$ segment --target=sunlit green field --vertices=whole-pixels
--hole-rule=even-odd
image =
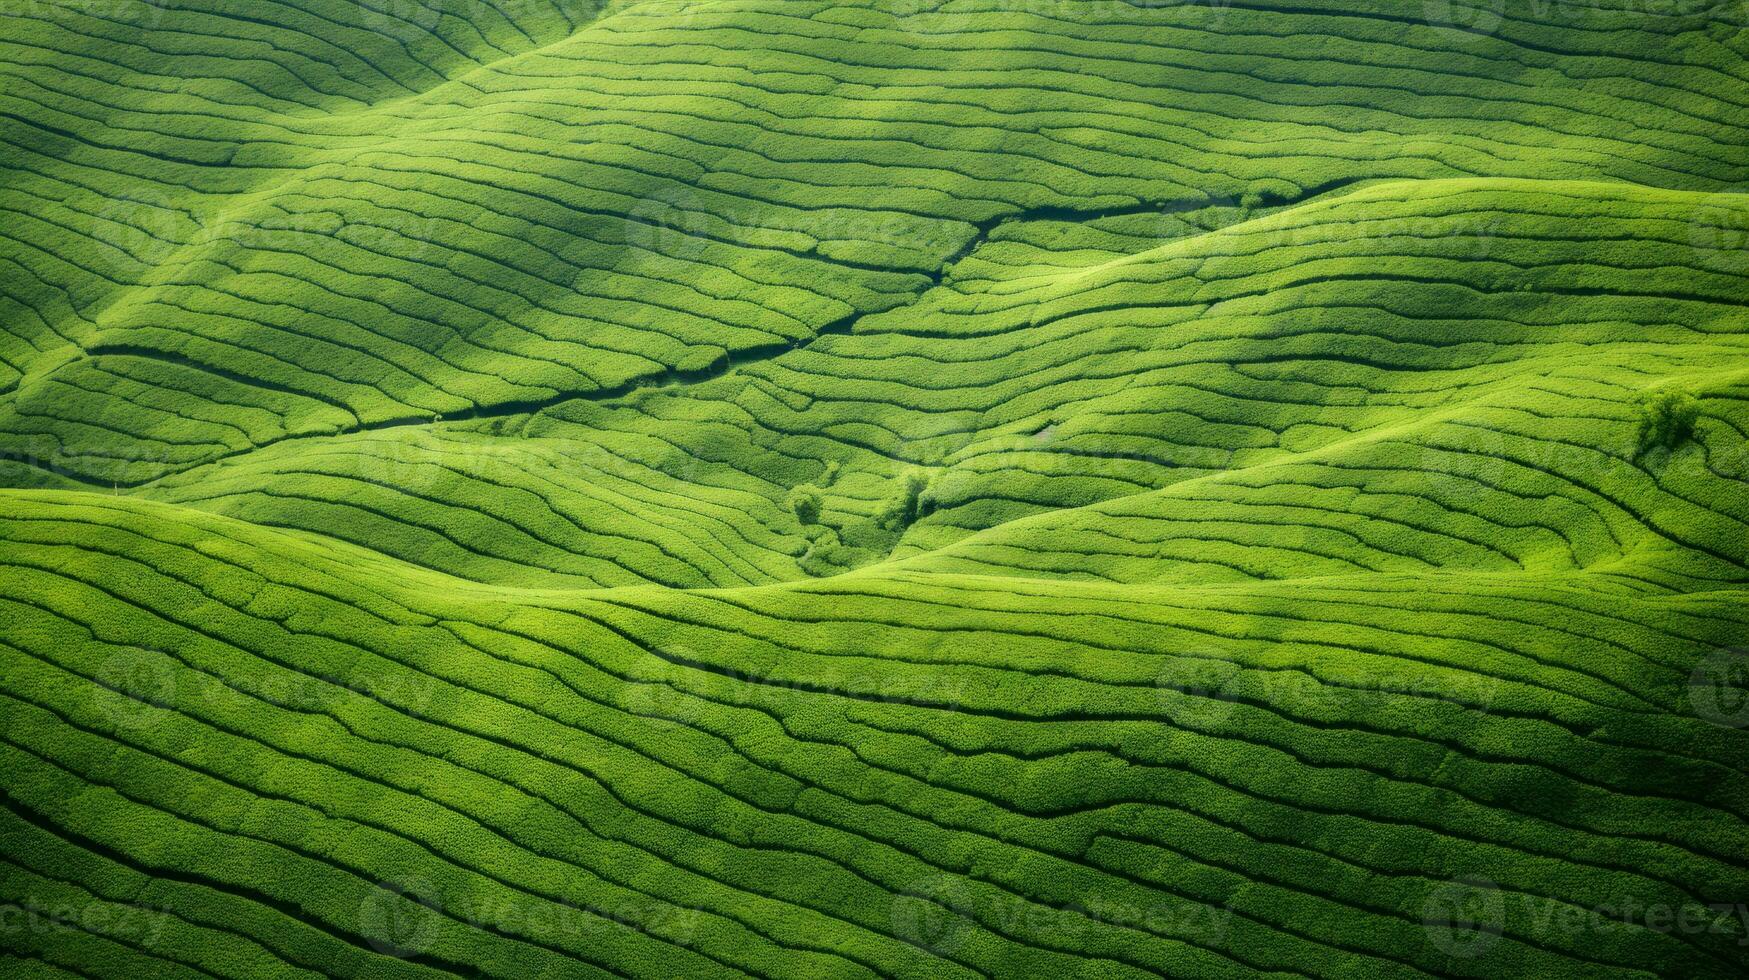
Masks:
[[[0,976],[13,977],[1409,977],[1736,977],[1749,974],[1749,3],[1742,0],[613,0],[0,0]]]

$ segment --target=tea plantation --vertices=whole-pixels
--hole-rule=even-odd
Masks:
[[[0,977],[1735,977],[1749,975],[1749,2],[1725,0],[256,0],[0,0]]]

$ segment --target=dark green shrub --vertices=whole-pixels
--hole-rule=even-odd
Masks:
[[[1691,394],[1676,388],[1664,387],[1640,393],[1638,397],[1639,424],[1637,456],[1656,448],[1671,449],[1692,436],[1694,425],[1699,415],[1699,404]]]
[[[822,506],[821,496],[819,488],[809,483],[794,488],[788,493],[787,504],[802,525],[814,525],[819,523]]]
[[[902,530],[914,522],[920,515],[923,497],[930,485],[930,476],[925,470],[912,468],[904,472],[895,491],[877,520],[880,526],[889,530]]]

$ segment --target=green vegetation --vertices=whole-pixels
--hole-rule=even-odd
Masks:
[[[929,487],[929,475],[918,468],[908,468],[898,479],[876,522],[882,528],[901,531],[907,528],[925,513],[924,496]]]
[[[836,3],[783,0],[269,0],[39,0],[0,8],[0,873],[0,974],[7,976],[666,977],[1743,976],[1749,963],[1749,158],[1749,34],[1741,5],[1380,0]]]
[[[1643,453],[1654,448],[1672,449],[1693,435],[1695,425],[1701,414],[1699,402],[1687,392],[1672,388],[1663,388],[1641,394],[1638,398],[1640,421],[1638,437],[1639,450]]]

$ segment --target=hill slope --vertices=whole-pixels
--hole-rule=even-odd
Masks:
[[[1749,567],[1749,38],[1741,5],[1322,2],[837,4],[735,0],[584,5],[571,0],[117,3],[9,9],[0,48],[0,733],[5,970],[29,975],[1082,976],[1740,975],[1749,965],[1749,709],[1743,708]]]

